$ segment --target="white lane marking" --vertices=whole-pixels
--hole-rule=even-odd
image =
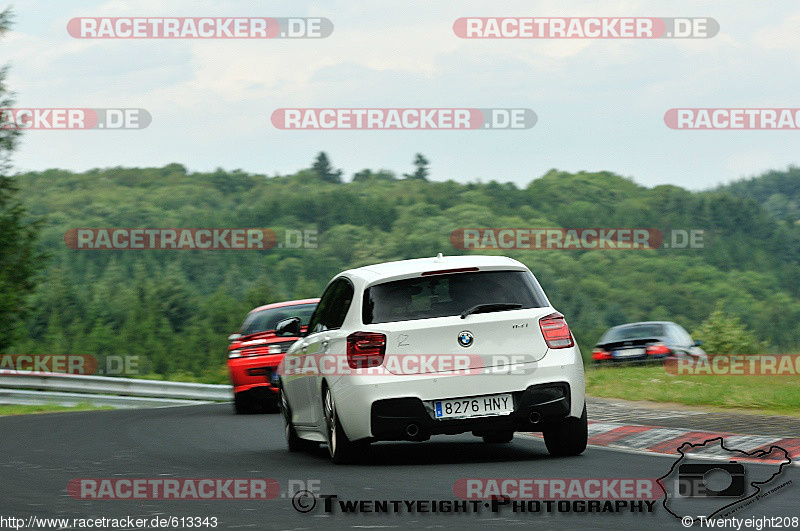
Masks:
[[[620,446],[644,449],[659,443],[676,438],[688,433],[688,430],[657,428],[636,433],[613,442],[612,444],[616,446]]]
[[[623,426],[623,424],[617,423],[594,422],[589,424],[588,429],[589,437],[601,434],[606,433],[615,429]]]
[[[735,436],[727,437],[724,439],[726,447],[751,451],[758,448],[763,448],[768,449],[770,445],[777,443],[777,442],[783,438],[777,437],[744,435],[740,436]]]

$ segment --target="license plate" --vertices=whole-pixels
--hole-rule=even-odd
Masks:
[[[615,357],[627,357],[645,355],[645,348],[635,348],[632,349],[616,350],[611,353]]]
[[[463,418],[502,415],[513,413],[513,400],[511,394],[499,394],[479,397],[434,401],[434,410],[436,418]]]

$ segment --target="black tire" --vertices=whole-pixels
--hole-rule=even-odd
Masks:
[[[493,444],[500,444],[509,443],[513,440],[514,432],[508,433],[502,433],[498,434],[486,435],[482,437],[484,443]]]
[[[280,396],[275,396],[275,398],[271,398],[262,406],[264,412],[269,413],[280,413],[281,409],[280,400],[281,402]]]
[[[361,452],[367,448],[367,444],[352,442],[347,436],[342,427],[336,412],[336,407],[334,402],[332,393],[328,387],[324,385],[322,393],[323,410],[326,428],[327,443],[330,457],[333,463],[338,464],[346,464],[354,462]]]
[[[588,426],[586,406],[584,405],[582,415],[579,419],[570,417],[555,425],[544,430],[543,433],[545,444],[550,455],[559,457],[568,456],[575,456],[581,454],[586,448],[588,440]]]
[[[279,407],[284,423],[284,432],[289,452],[301,452],[317,446],[316,443],[299,438],[291,420],[291,411],[285,394],[281,385],[279,393]]]
[[[252,400],[247,396],[243,393],[236,393],[234,396],[234,410],[236,414],[251,414],[254,410]]]

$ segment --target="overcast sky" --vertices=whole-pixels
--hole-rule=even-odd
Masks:
[[[792,0],[763,3],[726,0],[712,1],[545,1],[403,2],[391,1],[351,2],[171,0],[109,1],[17,0],[15,27],[0,44],[0,63],[10,64],[9,86],[17,93],[17,107],[141,107],[152,113],[152,125],[139,131],[27,131],[13,162],[19,170],[41,170],[55,167],[76,170],[115,166],[158,166],[177,161],[198,172],[219,167],[272,175],[290,173],[309,166],[318,151],[324,150],[347,177],[364,168],[410,172],[414,154],[421,151],[431,162],[431,180],[508,180],[523,185],[553,168],[569,171],[611,170],[649,186],[665,183],[696,189],[800,163],[800,131],[675,131],[664,125],[664,111],[674,107],[800,107],[800,4]],[[532,129],[512,131],[283,131],[270,123],[272,110],[285,107],[509,107],[534,109],[539,121]],[[70,37],[65,26],[71,18],[92,16],[223,16],[328,17],[335,29],[327,39],[287,40],[83,40]],[[714,17],[722,29],[715,38],[683,40],[465,40],[455,36],[452,22],[463,16],[565,16]]]

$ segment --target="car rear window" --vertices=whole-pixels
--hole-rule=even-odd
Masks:
[[[300,317],[303,326],[307,326],[311,316],[317,306],[315,303],[298,305],[267,309],[256,312],[250,313],[242,324],[240,334],[247,335],[270,330],[274,330],[278,322],[293,317]]]
[[[648,323],[646,324],[640,324],[611,329],[604,334],[599,343],[611,343],[620,341],[642,339],[651,339],[664,337],[665,333],[663,324],[652,324]]]
[[[485,272],[468,272],[437,275],[399,280],[373,285],[365,290],[363,301],[363,324],[372,324],[460,315],[464,311],[479,304],[500,303],[520,304],[522,308],[535,308],[544,307],[549,304],[544,294],[538,286],[532,274],[526,271],[489,271]]]

